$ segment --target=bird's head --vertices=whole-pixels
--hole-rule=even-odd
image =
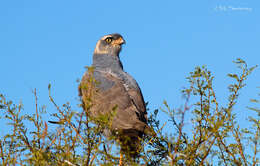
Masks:
[[[122,44],[125,44],[125,40],[123,38],[120,34],[114,33],[116,34],[111,34],[103,36],[97,43],[96,46],[94,53],[95,54],[106,54],[113,55],[117,56],[121,50]]]

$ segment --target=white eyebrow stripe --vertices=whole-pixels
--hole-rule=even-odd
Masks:
[[[113,37],[111,35],[108,35],[104,36],[100,39],[102,40],[106,39],[108,37]]]

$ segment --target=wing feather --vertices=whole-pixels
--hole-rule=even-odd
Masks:
[[[90,111],[92,116],[97,116],[101,114],[105,114],[111,111],[116,106],[116,115],[113,120],[112,125],[112,129],[129,130],[136,130],[142,132],[147,128],[147,122],[145,105],[142,94],[139,88],[138,89],[130,88],[126,89],[124,85],[124,81],[118,77],[114,75],[107,73],[96,71],[94,73],[95,80],[98,82],[97,87],[97,93],[94,95],[93,104]],[[79,88],[80,94],[82,97],[83,102],[88,99],[86,98],[88,91],[82,88]],[[87,81],[89,78],[88,74],[85,74],[82,79],[80,87],[85,84],[87,84]]]

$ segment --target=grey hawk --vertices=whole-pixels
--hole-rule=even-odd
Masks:
[[[116,114],[112,121],[112,124],[110,129],[111,133],[120,133],[118,137],[120,141],[125,143],[121,143],[121,150],[123,145],[127,146],[128,150],[132,151],[135,155],[139,137],[140,138],[145,134],[151,134],[152,132],[151,128],[147,124],[147,117],[146,106],[143,97],[142,93],[135,79],[123,70],[123,66],[120,60],[119,54],[121,50],[122,45],[126,42],[120,34],[110,34],[102,37],[97,43],[94,52],[92,65],[94,68],[93,76],[98,83],[97,84],[98,91],[93,98],[93,105],[90,109],[90,114],[95,117],[100,115],[105,114],[110,111],[116,106]],[[80,84],[79,89],[79,94],[81,97],[83,104],[87,99],[87,91],[82,88],[87,82],[89,75],[87,71],[83,77]],[[128,137],[130,141],[123,140]]]

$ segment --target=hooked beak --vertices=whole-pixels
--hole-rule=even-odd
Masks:
[[[113,44],[120,45],[125,44],[126,43],[124,39],[121,37],[120,38],[114,41]]]
[[[123,38],[119,38],[121,39],[121,45],[124,44],[126,44],[125,40]]]

